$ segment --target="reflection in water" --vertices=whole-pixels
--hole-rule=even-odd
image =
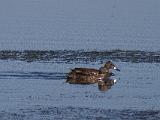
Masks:
[[[117,81],[116,79],[108,78],[108,77],[104,79],[99,81],[98,84],[98,89],[101,91],[107,91],[112,88],[110,87],[115,84]]]
[[[116,85],[117,80],[115,79],[113,79],[108,77],[101,80],[95,81],[90,81],[87,79],[86,81],[86,78],[84,82],[84,80],[76,79],[71,79],[73,80],[67,79],[66,83],[67,82],[71,84],[79,84],[84,85],[88,84],[86,85],[93,84],[97,84],[99,90],[104,92],[110,90],[108,89],[112,89],[111,88],[115,83]]]
[[[13,78],[20,79],[36,79],[41,80],[39,79],[46,80],[60,80],[64,79],[65,81],[66,77],[66,74],[64,73],[52,72],[54,73],[44,72],[18,72],[20,71],[15,72],[11,71],[6,71],[8,72],[0,72],[0,80],[3,79],[8,79],[12,78],[13,80]],[[115,84],[116,82],[116,80],[114,79],[108,78],[106,78],[98,82],[98,86],[99,90],[104,91],[106,91],[111,88],[111,86]],[[96,83],[97,85],[97,82]]]

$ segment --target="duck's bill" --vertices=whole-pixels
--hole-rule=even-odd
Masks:
[[[116,67],[115,67],[112,69],[119,71],[121,70]]]

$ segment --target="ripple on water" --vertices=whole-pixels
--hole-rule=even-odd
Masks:
[[[155,52],[144,51],[130,50],[118,50],[100,51],[89,51],[79,50],[75,51],[67,50],[47,51],[28,50],[24,51],[14,51],[6,50],[4,51],[0,51],[0,59],[3,60],[9,60],[7,59],[14,60],[20,60],[30,62],[37,61],[50,62],[63,63],[82,62],[82,63],[87,62],[91,62],[100,61],[102,62],[107,60],[108,59],[125,62],[132,62],[137,63],[142,62],[153,63],[151,62],[158,63],[160,62],[160,53],[159,51]]]
[[[160,111],[152,110],[141,111],[133,110],[127,109],[129,110],[117,110],[107,109],[109,110],[101,109],[86,108],[76,107],[49,107],[37,106],[33,108],[23,109],[21,109],[16,112],[4,112],[6,111],[0,112],[0,119],[5,120],[3,119],[12,120],[28,120],[51,119],[60,119],[64,120],[69,119],[90,119],[94,120],[101,119],[99,120],[113,119],[122,120],[126,119],[134,120],[136,119],[141,120],[145,119],[147,120],[151,120],[160,119]]]

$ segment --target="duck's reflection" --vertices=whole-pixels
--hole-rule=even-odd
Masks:
[[[90,81],[88,82],[84,81],[86,82],[79,82],[79,79],[74,79],[75,82],[74,83],[70,82],[70,84],[79,84],[83,85],[96,84],[98,85],[98,88],[99,90],[104,92],[110,90],[108,89],[112,89],[111,88],[115,83],[116,85],[117,80],[109,77],[107,77],[100,80],[97,80],[97,82],[91,83]],[[66,82],[68,82],[67,80]]]
[[[108,77],[104,79],[98,81],[98,88],[100,91],[104,91],[103,92],[108,90],[112,88],[110,87],[115,84],[117,81],[116,79],[108,78]]]

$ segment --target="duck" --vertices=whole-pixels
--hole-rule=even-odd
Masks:
[[[109,70],[107,71],[111,73],[111,69],[113,69],[119,71],[121,71],[110,61],[109,61],[105,63],[103,67],[102,67],[98,70],[99,69],[89,68],[75,68],[70,70],[72,71],[68,74],[76,73],[85,74],[93,74],[91,75],[99,74],[100,71],[105,71],[102,69]]]
[[[73,69],[68,73],[66,82],[72,84],[92,84],[96,83],[100,80],[107,77],[114,76],[114,73],[111,72],[111,69],[116,69],[114,70],[121,71],[110,61],[107,62],[103,65],[105,66],[98,68],[100,69],[88,68],[75,68]]]
[[[75,72],[70,72],[67,78],[67,81],[65,82],[72,84],[92,84],[96,83],[100,80],[106,77],[114,76],[114,73],[109,73],[107,69],[106,68],[104,69],[101,68],[98,73],[92,72],[94,71],[90,72],[92,71],[88,72],[82,72],[82,71],[77,73]]]

